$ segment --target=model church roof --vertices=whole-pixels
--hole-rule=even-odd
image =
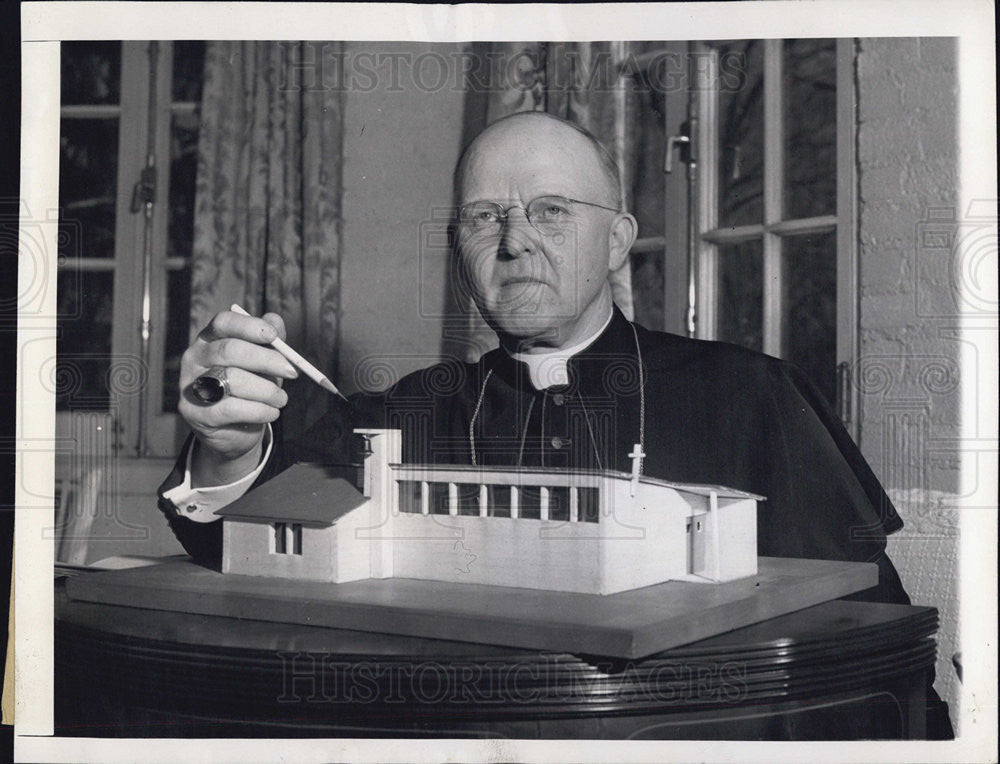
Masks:
[[[344,472],[343,467],[309,463],[296,463],[260,487],[249,492],[236,501],[216,512],[218,516],[265,521],[292,522],[320,525],[332,525],[336,520],[362,505],[367,499],[354,485],[340,476]]]

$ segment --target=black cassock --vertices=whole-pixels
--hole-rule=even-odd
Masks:
[[[357,462],[354,427],[388,427],[402,430],[404,463],[512,465],[632,470],[631,453],[640,439],[644,447],[643,474],[672,481],[722,485],[766,496],[758,506],[758,551],[760,555],[874,562],[879,565],[879,585],[848,598],[905,604],[910,602],[885,551],[886,535],[902,528],[902,522],[875,475],[821,393],[801,371],[789,363],[727,343],[701,341],[649,330],[629,323],[616,307],[610,324],[594,343],[568,361],[569,384],[540,391],[532,386],[526,367],[499,349],[486,354],[476,365],[449,360],[407,376],[383,394],[352,396],[350,407],[331,398],[332,409],[295,443],[284,446],[278,433],[274,451],[255,487],[296,461]],[[172,503],[161,498],[160,505],[180,542],[197,561],[218,568],[221,555],[221,522],[196,523],[178,513]],[[951,737],[947,709],[928,684],[928,736]],[[186,447],[160,492],[182,482]]]

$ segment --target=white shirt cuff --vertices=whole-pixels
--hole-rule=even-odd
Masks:
[[[191,488],[191,462],[194,443],[188,450],[183,483],[163,492],[163,497],[172,502],[177,508],[180,515],[195,522],[204,523],[211,522],[219,519],[215,512],[233,502],[246,493],[263,470],[270,456],[273,443],[273,437],[270,424],[268,423],[264,438],[264,455],[255,470],[238,480],[225,485],[218,486]]]

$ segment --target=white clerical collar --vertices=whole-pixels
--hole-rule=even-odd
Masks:
[[[567,348],[561,348],[546,352],[526,353],[517,352],[509,354],[512,358],[525,364],[528,370],[530,381],[536,390],[543,390],[549,387],[569,384],[567,361],[593,343],[605,330],[610,323],[613,316],[612,310],[602,326],[594,333],[579,343]]]

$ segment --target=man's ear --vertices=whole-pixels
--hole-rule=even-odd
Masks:
[[[620,268],[625,261],[637,235],[637,222],[633,216],[627,212],[617,213],[609,232],[609,270],[613,272]]]

